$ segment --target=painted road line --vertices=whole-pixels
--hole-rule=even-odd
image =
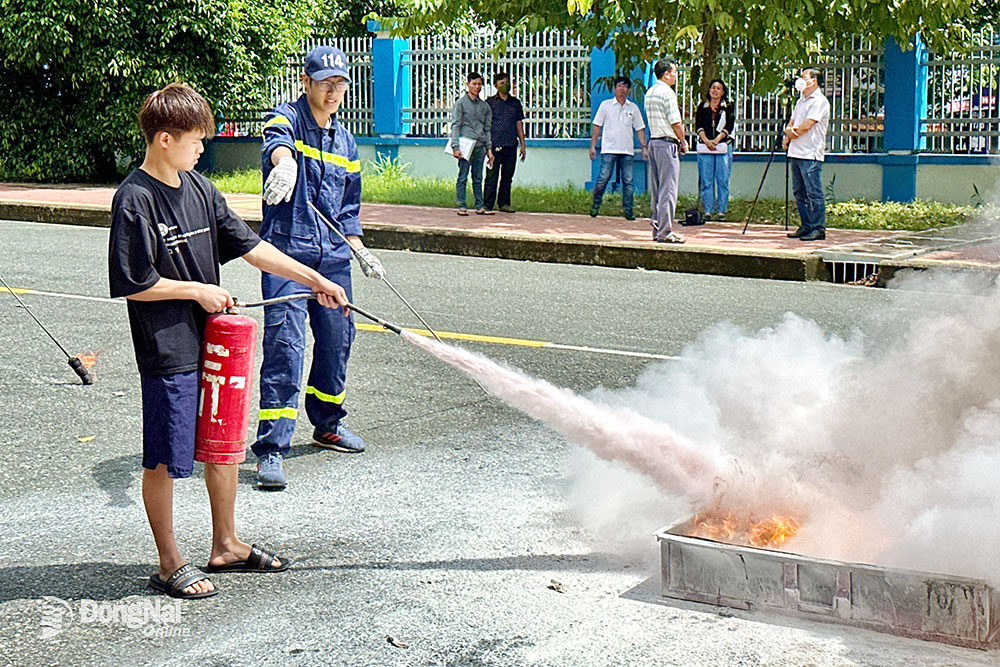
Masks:
[[[37,295],[88,301],[93,301],[105,303],[125,303],[124,299],[118,299],[61,293],[52,292],[23,288],[10,288],[13,293],[21,295]],[[6,292],[6,289],[0,287],[0,293]]]
[[[676,356],[611,349],[569,345],[537,340],[443,331],[436,332],[441,339],[476,342],[499,345],[584,352],[590,353],[650,359],[675,361],[682,359]],[[34,295],[117,304],[124,304],[126,300],[55,292],[15,287],[10,290],[19,295]],[[363,331],[388,332],[382,326],[365,323],[356,323],[356,328]],[[432,337],[431,332],[425,329],[408,329],[424,337]],[[8,291],[0,286],[0,293]]]
[[[471,342],[481,342],[504,345],[548,349],[553,349],[632,357],[674,361],[681,360],[681,357],[676,356],[592,347],[567,345],[535,340],[467,334],[453,332],[437,331],[438,336],[443,339],[450,339]],[[366,323],[355,323],[358,330],[389,332],[381,326]],[[433,337],[429,331],[422,329],[407,329],[414,333],[427,337]]]

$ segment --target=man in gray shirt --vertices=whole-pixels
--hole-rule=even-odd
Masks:
[[[494,211],[485,209],[482,189],[484,157],[488,166],[492,166],[493,160],[491,131],[492,121],[492,112],[489,104],[481,100],[479,96],[484,84],[482,75],[477,72],[470,72],[467,77],[467,93],[458,99],[452,109],[452,127],[449,145],[455,158],[458,159],[459,169],[456,185],[456,200],[459,215],[468,215],[466,207],[466,185],[470,169],[472,174],[472,187],[477,215],[492,215]]]

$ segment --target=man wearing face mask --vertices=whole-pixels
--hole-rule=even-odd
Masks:
[[[795,87],[800,96],[794,107],[791,118],[784,130],[783,147],[787,152],[793,183],[793,191],[801,221],[799,228],[787,235],[791,238],[798,238],[803,241],[825,240],[825,204],[822,187],[821,170],[825,154],[826,138],[830,115],[830,104],[821,91],[822,80],[820,72],[812,67],[801,70],[800,76],[795,82]]]
[[[267,115],[263,130],[262,171],[264,180],[262,238],[340,286],[351,300],[351,245],[366,262],[359,264],[367,277],[383,278],[382,264],[362,245],[360,220],[361,168],[354,136],[338,121],[337,114],[351,82],[345,53],[336,47],[318,46],[307,55],[301,80],[304,92],[296,101],[280,105]],[[258,432],[252,450],[258,458],[257,476],[260,487],[277,490],[287,486],[282,461],[289,451],[297,416],[304,364],[307,316],[315,340],[312,363],[305,389],[305,410],[313,427],[313,445],[346,453],[364,452],[365,442],[345,426],[346,366],[355,332],[353,317],[345,318],[311,300],[299,299],[265,307]],[[265,299],[300,293],[309,289],[279,276],[263,273],[262,294]],[[345,244],[309,207],[314,204],[348,238]]]
[[[524,114],[521,102],[511,94],[511,80],[508,73],[501,71],[496,74],[493,79],[497,94],[486,99],[492,111],[492,148],[495,163],[486,170],[484,199],[486,210],[493,210],[495,204],[501,212],[514,213],[511,207],[511,183],[516,167],[519,146],[520,161],[524,161],[526,156],[526,147],[523,126]]]

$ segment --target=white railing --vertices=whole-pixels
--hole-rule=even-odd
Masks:
[[[828,151],[837,153],[876,152],[881,150],[883,129],[883,78],[882,47],[862,38],[856,38],[827,50],[806,65],[818,68],[825,76],[824,93],[831,102],[831,117],[828,135]],[[773,93],[762,95],[751,92],[751,79],[740,58],[743,48],[737,40],[731,40],[720,55],[720,78],[728,85],[730,101],[735,102],[737,111],[736,148],[741,151],[766,152],[771,150],[777,142],[794,100],[794,95]],[[676,90],[687,127],[692,131],[695,111],[701,100],[690,79],[691,66],[681,62]],[[790,70],[787,77],[793,78],[798,72]]]
[[[411,107],[403,109],[404,121],[410,125],[409,133],[414,136],[444,136],[450,131],[450,111],[454,103],[466,91],[466,76],[472,70],[484,76],[484,96],[494,95],[493,75],[503,70],[512,76],[514,94],[525,108],[525,135],[532,138],[566,138],[590,136],[590,50],[564,32],[520,34],[512,39],[505,52],[493,55],[497,40],[495,33],[485,31],[471,35],[428,35],[411,38],[410,49],[403,53],[403,67],[410,67]]]
[[[268,109],[248,110],[235,118],[227,119],[222,131],[223,135],[247,136],[261,136],[263,114],[278,104],[296,100],[302,92],[301,77],[305,55],[316,46],[328,44],[343,49],[348,60],[352,82],[337,118],[355,135],[368,135],[372,133],[373,119],[373,81],[371,61],[372,37],[332,38],[314,37],[303,41],[297,54],[288,57],[282,72],[270,79],[268,93],[271,105]]]
[[[988,27],[972,35],[967,47],[948,53],[938,54],[929,51],[925,60],[928,72],[927,93],[928,104],[927,115],[922,120],[921,133],[926,139],[926,151],[941,153],[1000,153],[1000,105],[997,100],[1000,92],[1000,36],[994,28]]]

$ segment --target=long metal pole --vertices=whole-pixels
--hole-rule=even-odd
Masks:
[[[94,379],[78,357],[70,355],[62,345],[55,338],[30,310],[13,289],[12,290],[2,277],[0,277],[0,284],[16,299],[19,304],[67,357],[68,363],[81,380],[83,384],[90,385],[94,383]]]
[[[345,235],[310,201],[309,205],[317,215],[349,248],[359,263],[366,263],[364,259],[360,257],[358,252],[349,242]],[[435,331],[386,278],[382,276],[381,280],[404,304],[432,335],[437,341],[443,343],[441,339]]]
[[[383,275],[380,279],[404,304],[439,343],[445,344],[438,334],[389,281]],[[328,227],[332,231],[348,246],[359,263],[366,263],[355,248],[351,245],[345,235],[309,200],[308,204],[317,215]],[[477,381],[473,379],[473,381],[485,394],[489,395],[489,392]]]

